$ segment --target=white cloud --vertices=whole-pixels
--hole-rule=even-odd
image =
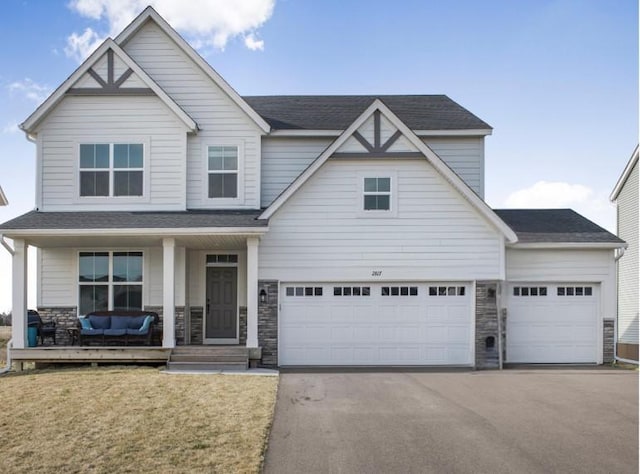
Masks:
[[[509,208],[571,208],[601,226],[613,232],[615,231],[615,209],[606,195],[598,195],[589,187],[579,184],[572,184],[564,182],[555,182],[539,181],[531,186],[511,193],[504,202],[503,206]]]
[[[102,35],[88,28],[83,34],[73,33],[68,39],[67,54],[79,60],[84,59],[92,50],[89,46],[95,45],[96,41],[107,35],[113,37],[119,33],[148,5],[152,6],[177,30],[183,34],[187,40],[199,47],[212,46],[218,49],[224,49],[229,40],[235,37],[243,37],[245,46],[252,50],[263,50],[265,41],[256,39],[255,32],[272,16],[276,0],[192,0],[181,2],[174,0],[71,0],[69,7],[74,11],[85,17],[95,20],[107,20],[109,31]]]
[[[250,34],[246,35],[244,41],[247,48],[254,51],[257,50],[264,50],[264,41],[262,40],[258,40],[255,35],[254,33],[248,33]]]
[[[3,127],[2,132],[4,134],[14,134],[19,132],[20,131],[19,126],[17,122],[10,122],[5,125],[5,127]]]
[[[42,85],[35,82],[29,78],[25,78],[24,80],[12,82],[7,86],[10,93],[12,94],[17,93],[21,94],[28,99],[38,103],[39,103],[45,100],[51,92],[51,88],[46,85]]]
[[[67,39],[67,44],[64,49],[65,54],[69,57],[74,59],[80,63],[87,57],[106,39],[90,28],[86,28],[82,34],[72,33]]]

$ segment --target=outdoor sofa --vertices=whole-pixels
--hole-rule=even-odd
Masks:
[[[119,342],[125,345],[133,343],[137,345],[151,345],[155,328],[159,322],[159,317],[157,313],[149,311],[124,311],[115,310],[111,311],[98,311],[87,314],[84,318],[78,318],[78,330],[79,344],[83,345],[95,342],[102,344],[109,342]]]

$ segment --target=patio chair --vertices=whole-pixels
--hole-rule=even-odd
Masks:
[[[38,312],[34,310],[28,310],[28,326],[34,327],[33,326],[37,327],[38,333],[38,337],[42,346],[45,338],[52,338],[54,346],[56,343],[56,321],[49,321],[43,322]]]

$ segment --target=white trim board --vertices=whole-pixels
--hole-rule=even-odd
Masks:
[[[617,199],[619,194],[624,186],[632,171],[634,167],[639,161],[639,146],[636,147],[623,171],[614,188],[610,196],[610,200],[614,203]]]

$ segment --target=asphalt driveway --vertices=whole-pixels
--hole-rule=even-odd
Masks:
[[[275,415],[264,466],[265,473],[430,473],[612,473],[638,473],[638,372],[618,369],[551,369],[463,372],[282,373]]]

